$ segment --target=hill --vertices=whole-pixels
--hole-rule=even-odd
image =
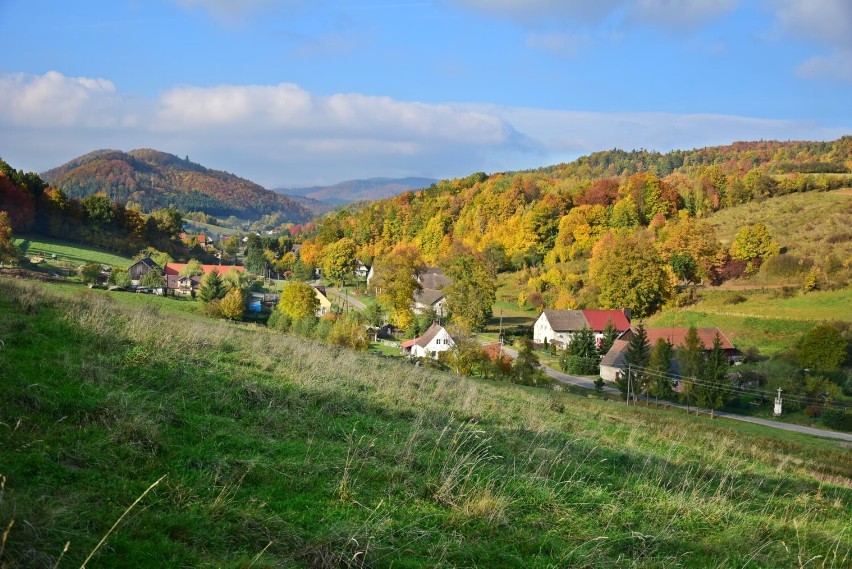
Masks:
[[[101,192],[122,203],[137,203],[148,211],[173,206],[182,211],[201,211],[217,217],[234,216],[243,219],[257,219],[264,215],[281,214],[286,222],[304,222],[311,217],[310,212],[283,196],[229,173],[210,169],[174,155],[150,149],[139,149],[126,152],[115,150],[98,150],[74,159],[63,165],[41,174],[48,183],[73,197],[83,197]]]
[[[286,195],[301,196],[334,206],[363,201],[372,201],[392,197],[408,191],[426,188],[436,183],[436,179],[414,177],[400,178],[390,178],[378,177],[369,179],[351,180],[328,186],[318,186],[288,189],[284,188],[275,190]]]
[[[820,567],[845,567],[852,554],[852,464],[848,450],[833,442],[741,424],[582,398],[554,391],[458,377],[365,354],[321,346],[304,339],[162,313],[158,307],[174,300],[113,295],[0,280],[0,366],[4,371],[0,416],[0,526],[5,529],[0,566],[78,566],[93,552],[90,566],[427,567],[618,567],[787,567],[818,559]],[[145,307],[124,308],[123,297],[146,302]]]

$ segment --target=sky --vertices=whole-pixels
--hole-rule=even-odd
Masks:
[[[852,0],[78,0],[0,0],[0,157],[19,170],[42,172],[95,149],[156,148],[273,188],[331,184],[355,178],[421,176],[440,179],[547,166],[611,148],[659,150],[690,149],[745,140],[832,140],[852,133]]]

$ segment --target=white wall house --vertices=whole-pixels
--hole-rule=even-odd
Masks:
[[[574,335],[585,327],[593,331],[598,342],[602,339],[604,331],[608,323],[612,324],[619,333],[626,332],[630,328],[629,311],[625,310],[544,310],[534,324],[533,334],[533,340],[535,344],[554,343],[561,348],[566,347],[571,341]]]
[[[450,335],[444,327],[435,323],[421,336],[403,343],[402,346],[403,353],[415,357],[425,357],[437,359],[440,352],[446,351],[454,347],[455,343]]]

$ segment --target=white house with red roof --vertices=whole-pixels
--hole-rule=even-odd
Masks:
[[[403,354],[413,357],[428,357],[433,359],[437,359],[440,352],[446,351],[455,346],[455,342],[445,328],[439,324],[434,323],[422,336],[402,343],[401,347]]]
[[[593,331],[598,342],[603,338],[603,333],[609,322],[620,335],[630,329],[630,309],[620,310],[544,310],[534,324],[533,335],[534,344],[555,344],[561,348],[566,347],[571,341],[574,335],[584,328],[588,328]]]

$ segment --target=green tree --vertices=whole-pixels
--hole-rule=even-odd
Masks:
[[[813,328],[803,335],[796,347],[796,354],[798,363],[803,368],[819,371],[838,371],[846,359],[848,353],[847,343],[838,329],[828,324],[822,324]]]
[[[512,369],[513,380],[517,383],[524,385],[536,385],[538,382],[541,364],[538,356],[534,351],[532,341],[528,338],[523,338],[520,342],[520,349],[517,356],[513,362]]]
[[[666,399],[670,397],[672,393],[672,380],[669,375],[672,360],[674,356],[674,350],[672,345],[668,341],[663,338],[659,338],[653,348],[649,362],[649,368],[655,372],[649,383],[649,394],[658,399]]]
[[[190,277],[203,275],[204,271],[201,263],[196,259],[190,259],[187,264],[183,267],[179,273],[180,276],[186,276]]]
[[[108,284],[116,287],[127,288],[131,286],[131,278],[128,270],[122,267],[113,267],[108,280]]]
[[[86,263],[79,268],[78,273],[84,283],[90,285],[96,283],[102,271],[101,265],[94,263]]]
[[[483,328],[492,314],[492,308],[496,298],[496,275],[490,263],[483,257],[458,247],[451,255],[451,260],[445,267],[446,275],[453,280],[444,290],[448,306],[455,325],[467,331],[477,331]]]
[[[616,308],[631,307],[637,317],[647,316],[655,311],[671,296],[673,289],[669,270],[667,264],[656,250],[652,236],[646,231],[640,230],[633,234],[627,235],[605,234],[594,246],[590,262],[589,273],[590,280],[599,290],[599,303],[604,308]]]
[[[628,344],[625,354],[626,371],[615,382],[616,386],[627,399],[629,389],[631,395],[644,390],[647,379],[647,373],[642,368],[647,368],[650,361],[651,349],[644,324],[640,322],[636,328]]]
[[[687,410],[695,395],[695,385],[694,380],[700,378],[703,366],[704,351],[705,347],[697,334],[697,330],[694,326],[690,326],[681,347],[677,352],[677,358],[680,366],[682,395],[687,403]]]
[[[324,274],[331,282],[340,287],[344,286],[347,279],[353,276],[357,264],[356,255],[356,246],[352,239],[346,238],[342,238],[327,246],[324,251],[323,262],[323,268]]]
[[[263,253],[262,248],[256,246],[254,247],[249,247],[244,263],[245,269],[254,275],[265,276],[267,268],[267,260]]]
[[[480,344],[469,336],[461,335],[457,335],[453,338],[455,343],[454,347],[439,354],[439,360],[450,368],[450,370],[459,375],[468,376],[472,375],[477,369],[481,367],[485,359],[485,355]]]
[[[594,333],[588,326],[584,326],[581,330],[572,337],[570,342],[560,357],[560,366],[563,372],[580,375],[595,375],[599,373],[599,355],[596,346],[596,341]]]
[[[202,278],[198,291],[198,295],[202,302],[207,303],[218,299],[222,299],[225,295],[226,291],[221,278],[217,269],[214,268]]]
[[[292,319],[295,323],[303,319],[314,317],[319,306],[319,300],[316,296],[314,289],[309,284],[297,281],[286,283],[283,289],[278,303],[277,308]]]
[[[599,347],[599,354],[604,355],[608,353],[615,341],[619,337],[620,333],[615,327],[612,321],[608,320],[603,332],[602,338]]]
[[[164,287],[166,283],[164,276],[161,270],[157,268],[151,268],[139,281],[139,286],[150,288],[157,288]]]
[[[376,259],[373,267],[374,275],[370,285],[376,295],[379,302],[388,309],[391,319],[396,326],[403,329],[408,329],[414,321],[412,307],[415,292],[423,289],[416,278],[424,269],[423,261],[418,250],[414,247],[399,245],[388,254]]]
[[[368,350],[370,342],[364,325],[358,317],[356,312],[353,312],[335,321],[328,335],[327,341],[330,345],[344,347],[359,350]]]
[[[696,400],[699,405],[710,408],[712,420],[715,411],[724,405],[730,392],[728,388],[729,384],[726,379],[729,368],[726,356],[722,348],[722,342],[718,332],[714,338],[713,346],[703,362],[701,380],[695,387]]]
[[[221,301],[220,307],[223,317],[232,320],[242,320],[245,310],[245,303],[243,295],[240,289],[236,288],[228,292]]]

